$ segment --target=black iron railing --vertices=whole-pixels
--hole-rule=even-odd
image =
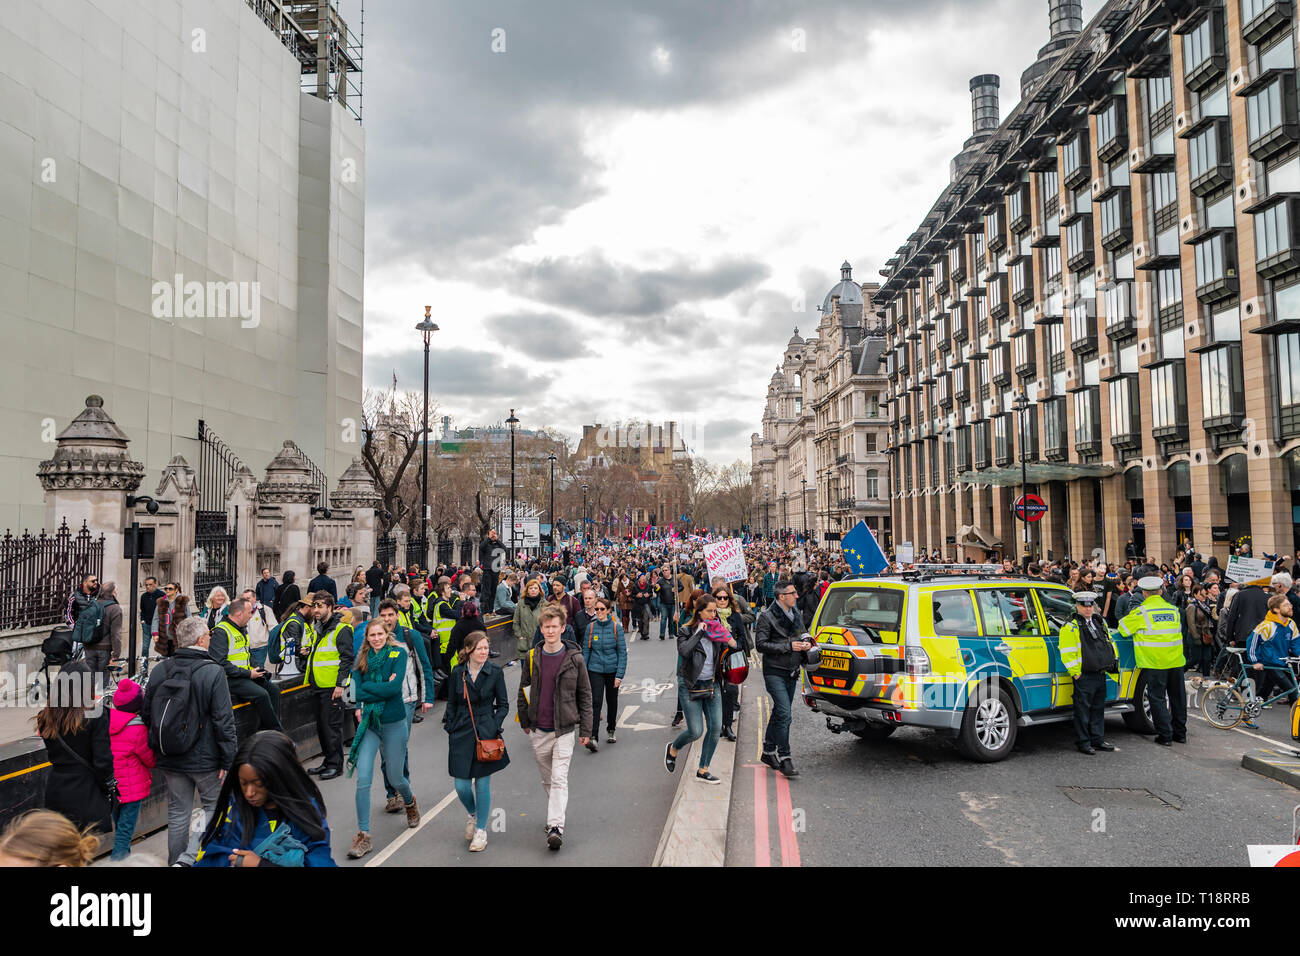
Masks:
[[[0,631],[68,623],[71,596],[87,574],[102,576],[105,541],[103,534],[95,538],[84,523],[75,535],[67,528],[66,519],[52,536],[43,531],[35,535],[25,532],[18,537],[7,532],[0,540]]]

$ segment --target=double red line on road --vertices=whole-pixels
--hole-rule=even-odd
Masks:
[[[744,765],[754,770],[754,785],[755,867],[772,867],[769,831],[769,810],[767,782],[769,771],[767,765]],[[801,867],[797,837],[793,824],[793,809],[788,780],[784,775],[775,774],[775,784],[780,854],[780,865],[784,867]]]

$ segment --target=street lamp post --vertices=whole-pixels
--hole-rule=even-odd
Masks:
[[[806,487],[807,481],[805,476],[801,480],[801,497],[803,516],[803,535],[806,540],[808,536],[807,507],[806,494]]]
[[[510,430],[510,537],[512,554],[516,549],[515,536],[515,518],[516,512],[515,499],[515,431],[519,421],[514,414],[514,409],[510,408],[510,417],[505,421]]]
[[[832,511],[831,492],[831,484],[834,471],[832,468],[828,467],[826,475],[827,486],[826,499],[826,534],[829,536]],[[829,548],[829,542],[825,545]]]
[[[429,385],[429,364],[431,337],[434,332],[439,331],[439,326],[431,320],[431,306],[427,305],[424,319],[414,328],[422,334],[424,352],[423,405],[422,441],[423,445],[420,538],[423,551],[420,566],[425,567],[428,562],[427,527],[429,514],[428,493]]]
[[[555,538],[556,530],[556,518],[554,510],[555,501],[554,498],[554,475],[555,465],[557,458],[553,452],[547,457],[550,464],[550,525],[551,529],[550,536],[550,541],[553,553],[556,549],[556,542]]]
[[[584,551],[585,552],[587,545],[588,503],[587,495],[589,486],[585,481],[582,485],[582,489],[584,497],[583,505],[582,526],[582,534],[581,539]]]
[[[1020,453],[1022,475],[1021,496],[1022,505],[1027,492],[1027,450],[1025,440],[1025,414],[1031,406],[1022,387],[1017,393],[1012,405],[1018,416]],[[1022,529],[1023,547],[1022,568],[1027,574],[1030,555],[1029,522],[1022,517]]]

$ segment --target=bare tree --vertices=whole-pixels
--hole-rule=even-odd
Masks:
[[[416,510],[419,492],[413,498],[404,490],[409,487],[408,470],[421,447],[420,441],[423,417],[422,397],[412,392],[398,393],[395,380],[390,391],[367,389],[364,394],[362,408],[362,462],[376,486],[388,517],[381,516],[381,531],[386,534]],[[430,418],[434,416],[436,404],[430,407]]]

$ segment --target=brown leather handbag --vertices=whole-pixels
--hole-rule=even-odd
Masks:
[[[501,760],[506,753],[504,740],[500,737],[486,740],[479,738],[477,731],[473,710],[468,693],[468,671],[463,676],[463,690],[467,707],[469,711],[476,741],[476,759],[480,762],[496,762]]]

